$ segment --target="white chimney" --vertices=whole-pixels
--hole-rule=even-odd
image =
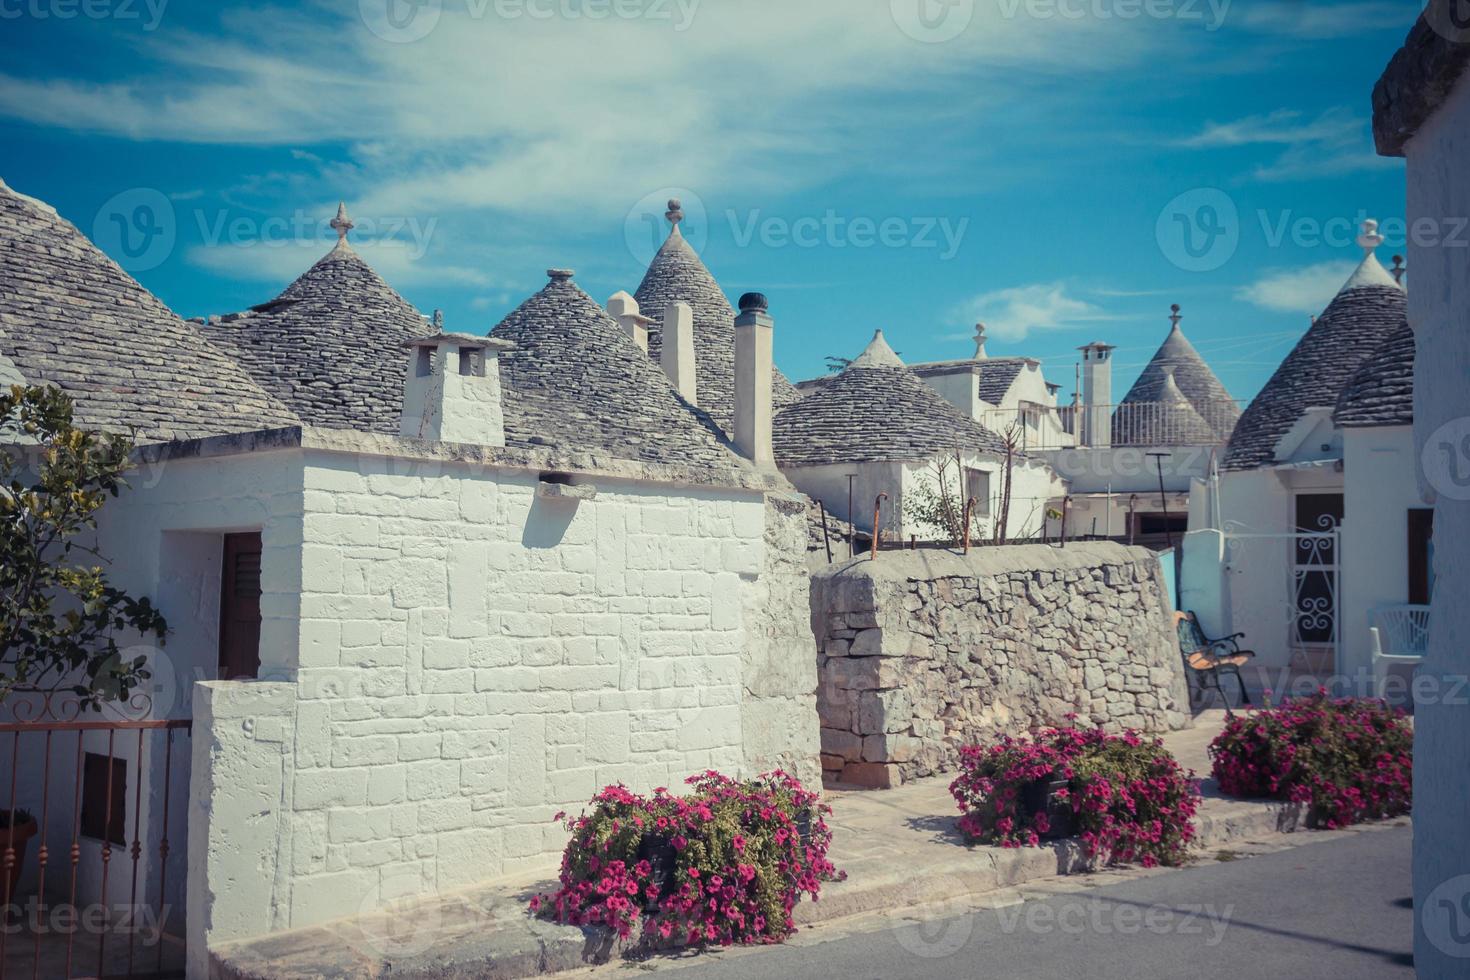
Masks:
[[[668,303],[664,312],[661,347],[661,364],[665,373],[683,398],[692,405],[697,405],[697,381],[694,339],[694,314],[690,304],[680,301]]]
[[[400,430],[407,438],[486,446],[502,446],[506,444],[498,354],[514,348],[514,343],[496,338],[447,333],[440,333],[408,341],[409,359]]]
[[[641,314],[639,305],[633,297],[625,291],[619,291],[607,302],[607,310],[612,317],[617,320],[626,334],[647,354],[649,348],[648,327],[655,321]]]
[[[1081,429],[1084,445],[1101,448],[1111,447],[1111,359],[1114,347],[1098,341],[1080,348],[1083,355],[1082,384],[1083,425]]]
[[[773,321],[768,312],[768,298],[758,293],[748,293],[739,299],[740,312],[735,320],[735,361],[734,442],[739,451],[758,465],[774,465],[772,445]]]

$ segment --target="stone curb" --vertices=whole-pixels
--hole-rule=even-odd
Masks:
[[[533,892],[550,890],[551,882],[538,887],[518,890],[503,887],[460,896],[440,910],[431,924],[414,927],[407,937],[422,940],[394,951],[404,929],[391,915],[380,914],[224,946],[211,952],[211,980],[318,980],[391,976],[397,980],[509,980],[550,975],[604,963],[620,954],[621,947],[606,930],[566,927],[534,919],[525,914],[525,902]],[[1063,841],[1040,848],[1009,849],[953,847],[942,852],[943,866],[916,867],[825,885],[820,902],[802,902],[794,916],[799,927],[865,914],[968,899],[1035,880],[1090,870],[1076,841]],[[1301,823],[1301,808],[1295,804],[1239,801],[1207,797],[1197,817],[1197,850],[1297,831]]]

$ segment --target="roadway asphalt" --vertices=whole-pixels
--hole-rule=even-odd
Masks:
[[[1389,980],[1412,977],[1411,831],[1407,828],[1360,834],[1246,859],[1209,864],[1025,904],[842,936],[830,942],[777,947],[677,969],[678,980],[823,980],[835,976],[850,980],[1166,980]]]

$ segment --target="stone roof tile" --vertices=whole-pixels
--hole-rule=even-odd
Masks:
[[[257,381],[295,411],[308,425],[396,434],[399,430],[407,361],[403,343],[433,332],[429,322],[387,283],[347,244],[345,229],[351,227],[343,209],[334,223],[345,222],[338,244],[272,301],[205,325],[206,333],[235,355]]]
[[[619,458],[677,465],[716,465],[728,468],[741,462],[709,416],[684,402],[660,368],[634,343],[607,312],[571,280],[571,272],[551,270],[549,283],[514,311],[492,331],[491,336],[516,343],[516,349],[500,354],[500,366],[506,389],[504,406],[508,445],[525,448],[546,445],[603,451]]]
[[[634,296],[642,313],[655,321],[650,326],[650,356],[656,363],[661,355],[662,322],[668,303],[683,301],[690,305],[694,314],[696,381],[699,403],[726,433],[733,432],[735,369],[734,340],[734,309],[709,270],[679,230],[678,221],[683,216],[676,202],[670,202],[674,228],[650,265]],[[778,410],[799,398],[794,385],[777,369],[773,381],[773,403]]]
[[[923,460],[958,448],[983,453],[1004,453],[1002,438],[951,406],[894,355],[879,331],[865,353],[836,378],[778,413],[773,424],[773,446],[779,466],[844,464],[885,460]]]
[[[0,181],[0,350],[30,383],[55,383],[75,400],[77,423],[109,431],[135,430],[140,442],[163,442],[292,426],[300,421],[287,407],[252,380],[245,370],[205,339],[199,330],[183,321],[46,204],[16,193]]]
[[[1249,469],[1274,463],[1277,444],[1309,408],[1334,407],[1364,362],[1406,324],[1406,295],[1389,277],[1390,285],[1374,284],[1344,288],[1305,334],[1243,414],[1229,443],[1222,468],[1229,470]],[[1363,262],[1378,265],[1377,259],[1370,253]],[[1356,272],[1351,283],[1364,277]]]

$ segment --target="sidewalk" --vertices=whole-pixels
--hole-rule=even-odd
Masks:
[[[600,931],[560,926],[529,917],[525,905],[532,894],[550,889],[554,868],[545,875],[494,884],[395,910],[227,946],[215,951],[215,976],[227,980],[303,980],[322,977],[471,978],[511,980],[566,971],[605,961],[616,953],[612,938]],[[956,807],[947,790],[950,776],[914,782],[892,791],[829,791],[834,839],[830,856],[848,880],[824,885],[820,901],[798,905],[797,924],[808,925],[860,914],[974,897],[1044,878],[1075,873],[1084,866],[1080,849],[1070,841],[1028,850],[965,846],[955,827]],[[1221,798],[1207,779],[1202,788],[1205,797],[1198,819],[1201,850],[1296,830],[1297,810],[1287,804],[1244,802]],[[1194,729],[1169,735],[1164,741],[1182,764],[1205,777],[1209,769],[1206,746],[1225,721],[1223,710],[1199,715]]]

